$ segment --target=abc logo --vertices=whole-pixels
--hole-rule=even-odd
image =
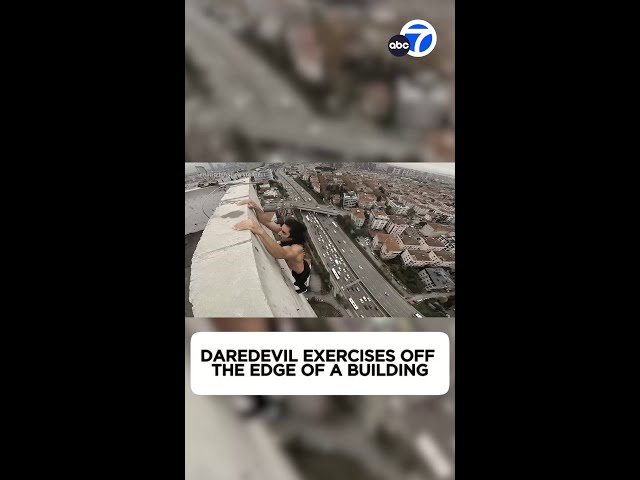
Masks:
[[[406,55],[409,51],[410,47],[410,43],[408,39],[403,35],[395,35],[389,40],[388,45],[389,52],[393,55],[397,57],[401,57]]]

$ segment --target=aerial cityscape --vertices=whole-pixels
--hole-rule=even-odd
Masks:
[[[346,327],[358,325],[358,319],[370,317],[455,317],[455,175],[420,170],[411,164],[393,164],[364,162],[324,163],[229,164],[198,164],[185,166],[185,269],[185,290],[187,298],[195,287],[190,262],[202,233],[206,229],[209,249],[214,249],[221,229],[208,219],[216,216],[217,203],[226,195],[225,188],[234,189],[243,182],[254,192],[262,210],[280,224],[287,218],[295,218],[306,226],[304,258],[311,268],[308,290],[301,294],[318,317],[345,317]],[[219,262],[212,262],[210,255],[203,251],[209,263],[201,269],[197,282],[211,282],[210,277],[218,275]],[[264,261],[257,257],[254,263],[245,265],[245,271]],[[263,282],[265,288],[274,286],[275,281]],[[186,299],[185,314],[190,313],[190,303]],[[234,316],[236,311],[228,311],[226,316]],[[293,291],[292,278],[288,287]]]
[[[455,119],[454,96],[454,0],[405,0],[390,2],[375,0],[185,0],[185,162],[269,162],[274,147],[295,150],[297,161],[396,161],[451,162],[455,161],[454,140]],[[438,45],[428,57],[417,59],[395,57],[389,54],[386,43],[408,20],[425,16],[438,31]]]
[[[455,478],[455,87],[454,0],[185,0],[185,345],[185,478],[288,480],[450,480]],[[189,384],[191,334],[201,331],[235,331],[446,332],[451,341],[450,390],[443,396],[367,396],[195,396]],[[386,45],[412,19],[426,19],[437,31],[437,47],[424,58],[395,57]]]

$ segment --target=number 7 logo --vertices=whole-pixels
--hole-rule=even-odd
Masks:
[[[400,34],[409,39],[411,43],[411,47],[407,54],[411,56],[419,58],[428,55],[435,47],[437,40],[437,35],[433,26],[429,23],[420,19],[415,19],[406,23],[402,28]]]

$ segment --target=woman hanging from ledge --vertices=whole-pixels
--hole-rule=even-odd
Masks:
[[[292,272],[297,293],[307,292],[307,283],[310,273],[310,266],[304,259],[304,249],[306,226],[294,218],[286,218],[282,226],[273,221],[273,213],[265,213],[253,200],[245,199],[238,203],[238,205],[247,205],[253,209],[260,223],[279,236],[281,240],[276,243],[254,220],[250,219],[235,224],[233,228],[237,230],[250,230],[259,237],[269,253],[276,259],[284,259]]]

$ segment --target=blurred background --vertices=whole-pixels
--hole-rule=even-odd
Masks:
[[[185,479],[253,480],[446,480],[454,478],[455,432],[454,428],[455,392],[455,323],[453,318],[366,318],[351,326],[350,331],[441,331],[448,334],[451,342],[451,385],[448,393],[442,396],[393,396],[332,396],[235,397],[217,396],[199,396],[191,393],[189,375],[189,342],[192,334],[201,331],[344,331],[344,319],[340,318],[239,318],[217,319],[185,318]]]
[[[295,160],[326,161],[353,161],[454,162],[454,0],[185,0],[185,162],[268,162],[270,156],[285,152],[293,155]],[[437,33],[437,45],[433,52],[423,58],[395,57],[387,50],[387,41],[411,19],[425,19],[433,25]]]

